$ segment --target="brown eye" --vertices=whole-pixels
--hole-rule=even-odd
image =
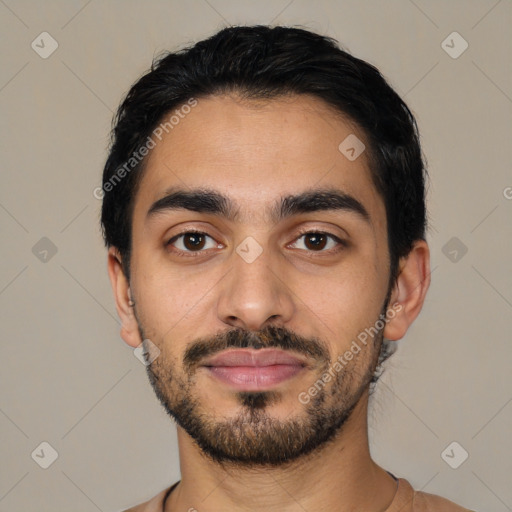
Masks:
[[[214,248],[218,246],[215,242],[212,237],[203,232],[187,231],[176,236],[169,240],[167,245],[175,247],[178,252],[200,252],[205,249]],[[211,240],[209,247],[206,247],[208,238]]]
[[[326,246],[328,237],[324,234],[320,233],[312,233],[305,235],[305,244],[308,249],[317,250],[322,250]]]
[[[203,234],[193,233],[185,234],[183,240],[183,244],[187,250],[199,250],[204,248],[205,242],[205,237]]]
[[[337,245],[345,246],[344,242],[334,235],[325,232],[313,231],[305,232],[299,237],[296,240],[304,239],[302,243],[304,247],[300,247],[301,244],[296,243],[293,245],[298,245],[297,248],[315,252],[328,252],[333,249],[335,250]]]

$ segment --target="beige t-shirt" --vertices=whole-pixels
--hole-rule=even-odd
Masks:
[[[397,491],[392,502],[385,512],[473,512],[468,509],[462,507],[444,498],[430,494],[414,490],[410,484],[406,479],[399,478]],[[164,503],[166,497],[179,482],[165,489],[148,501],[139,505],[124,511],[125,512],[164,512]]]

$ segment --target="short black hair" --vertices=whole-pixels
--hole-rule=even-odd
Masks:
[[[132,86],[119,108],[113,122],[110,151],[103,172],[101,224],[106,245],[116,247],[121,255],[124,271],[129,280],[133,207],[146,159],[141,156],[141,150],[164,117],[193,100],[214,95],[236,93],[245,99],[269,99],[292,94],[307,94],[321,99],[361,128],[369,144],[367,150],[373,182],[384,201],[386,209],[390,260],[390,284],[396,279],[400,258],[408,254],[416,240],[425,239],[426,223],[425,189],[426,169],[421,149],[416,121],[408,107],[374,66],[343,51],[334,39],[301,28],[280,26],[259,26],[231,26],[187,48],[165,54],[153,62],[151,69]]]

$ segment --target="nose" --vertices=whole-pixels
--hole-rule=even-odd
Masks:
[[[226,276],[218,302],[218,316],[220,320],[231,326],[255,331],[264,328],[269,324],[283,326],[293,317],[296,307],[293,298],[293,293],[285,281],[286,277],[282,268],[278,268],[275,259],[271,257],[268,250],[264,250],[254,261],[244,258],[234,251],[231,257],[233,266]]]

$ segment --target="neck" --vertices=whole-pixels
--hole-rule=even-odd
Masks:
[[[376,512],[384,512],[392,501],[398,485],[389,474],[372,460],[369,451],[367,424],[368,392],[365,392],[348,420],[333,441],[326,444],[313,453],[282,467],[259,468],[255,467],[223,467],[207,458],[184,430],[178,427],[178,439],[182,480],[167,499],[165,511],[197,509],[202,512],[228,510],[234,512],[250,510],[255,511],[280,510],[284,512],[309,510],[346,512],[356,510],[370,510]]]

